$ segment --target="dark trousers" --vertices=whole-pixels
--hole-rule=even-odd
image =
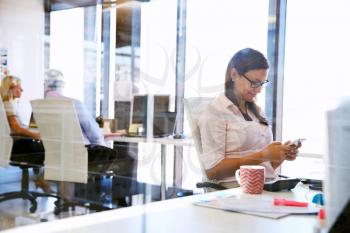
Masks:
[[[106,176],[113,175],[112,184],[112,194],[113,198],[122,198],[126,196],[131,195],[132,184],[137,181],[132,178],[132,174],[134,162],[134,159],[133,159],[127,155],[119,153],[115,150],[108,147],[97,145],[87,145],[88,155],[88,164],[89,176],[87,184],[81,184],[79,183],[75,184],[75,197],[79,197],[79,198],[97,201],[101,201],[101,197],[104,193],[104,189],[103,185],[106,178]]]
[[[126,153],[122,153],[118,154],[117,151],[108,147],[97,145],[87,145],[88,155],[88,168],[89,172],[92,176],[89,182],[93,191],[98,191],[99,188],[96,190],[96,186],[99,186],[99,181],[103,175],[105,175],[107,171],[110,171],[117,176],[113,181],[115,188],[112,192],[117,196],[124,196],[129,194],[132,184],[136,182],[135,174],[133,174],[134,167],[137,161]],[[12,150],[11,161],[14,163],[25,162],[33,166],[34,173],[39,175],[39,170],[44,164],[45,154],[43,145],[40,141],[24,138],[26,139],[20,139],[15,141]]]
[[[38,174],[40,165],[41,166],[43,166],[44,162],[45,156],[44,148],[42,142],[29,138],[20,138],[22,139],[18,139],[14,140],[14,143],[12,149],[11,158],[11,162],[15,165],[21,163],[19,162],[24,162],[34,167],[33,168],[35,173]]]
[[[87,145],[88,153],[88,163],[89,171],[94,172],[99,172],[103,173],[108,171],[112,171],[116,175],[132,177],[133,166],[134,164],[134,159],[126,154],[118,154],[116,150],[104,146],[98,145]]]
[[[117,158],[117,152],[111,148],[99,145],[95,145],[91,144],[86,146],[88,151],[88,170],[92,172],[104,172],[108,171],[108,170],[111,165],[111,163],[116,162]]]
[[[42,142],[32,139],[27,138],[23,138],[14,141],[12,150],[11,161],[15,163],[25,162],[31,165],[44,166],[45,154],[44,148]],[[111,169],[114,170],[118,168],[117,163],[123,161],[119,159],[117,161],[117,152],[110,148],[104,146],[98,145],[87,145],[88,155],[88,159],[89,171],[98,172],[105,172]]]

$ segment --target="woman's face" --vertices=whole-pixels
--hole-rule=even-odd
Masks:
[[[11,86],[10,90],[12,93],[13,98],[20,98],[23,91],[23,90],[20,84],[12,86]]]
[[[231,77],[234,81],[235,82],[235,86],[234,90],[235,94],[239,96],[243,100],[249,102],[253,101],[257,94],[260,93],[263,87],[263,84],[265,84],[267,79],[268,70],[266,69],[251,70],[242,75],[238,74],[238,73],[235,69],[231,69]]]

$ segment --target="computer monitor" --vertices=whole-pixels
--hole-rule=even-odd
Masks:
[[[131,102],[129,101],[115,101],[115,117],[117,120],[117,124],[116,129],[120,130],[123,129],[128,130],[129,128],[131,116]]]
[[[154,101],[153,108],[154,106],[153,117],[153,136],[156,137],[165,137],[173,134],[175,122],[176,115],[175,112],[173,112],[169,111],[170,107],[170,96],[168,95],[155,95],[154,97]]]
[[[133,99],[132,112],[132,123],[135,124],[143,124],[143,126],[146,130],[147,120],[148,101],[148,95],[134,95]]]
[[[134,95],[133,99],[132,114],[132,124],[142,124],[144,130],[143,131],[142,135],[138,134],[138,136],[147,136],[146,135],[158,137],[165,136],[172,134],[175,120],[175,113],[169,112],[170,102],[170,95]]]
[[[169,105],[170,100],[170,96],[168,95],[154,95],[154,105],[153,103],[154,108],[154,112],[168,112],[170,104]]]
[[[341,224],[346,224],[350,225],[349,222],[345,222],[341,219],[346,213],[349,221],[350,181],[350,135],[350,100],[345,100],[337,109],[327,112],[328,132],[328,153],[325,162],[326,173],[325,186],[325,200],[327,228],[332,232],[338,232],[331,229],[342,229],[343,225]]]
[[[172,135],[174,132],[174,128],[176,117],[176,113],[167,111],[168,112],[155,112],[153,118],[153,136],[156,137],[164,137]]]

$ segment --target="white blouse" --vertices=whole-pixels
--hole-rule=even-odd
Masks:
[[[215,166],[225,158],[230,158],[241,157],[261,150],[268,146],[272,141],[272,132],[270,127],[265,125],[260,124],[258,119],[248,110],[248,114],[252,119],[252,121],[246,121],[236,105],[235,106],[225,95],[220,95],[211,102],[203,111],[198,120],[201,137],[203,152],[200,156],[201,161],[206,170]],[[265,167],[267,178],[275,178],[275,173],[269,161],[261,164]],[[232,176],[218,182],[228,182],[235,181],[234,175],[234,171],[232,171]]]
[[[8,101],[4,101],[4,105],[7,116],[14,116],[18,117],[18,106],[15,100],[12,100]]]

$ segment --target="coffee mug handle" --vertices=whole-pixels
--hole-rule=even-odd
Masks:
[[[240,169],[237,169],[235,173],[235,177],[239,185],[241,185],[240,180]]]

